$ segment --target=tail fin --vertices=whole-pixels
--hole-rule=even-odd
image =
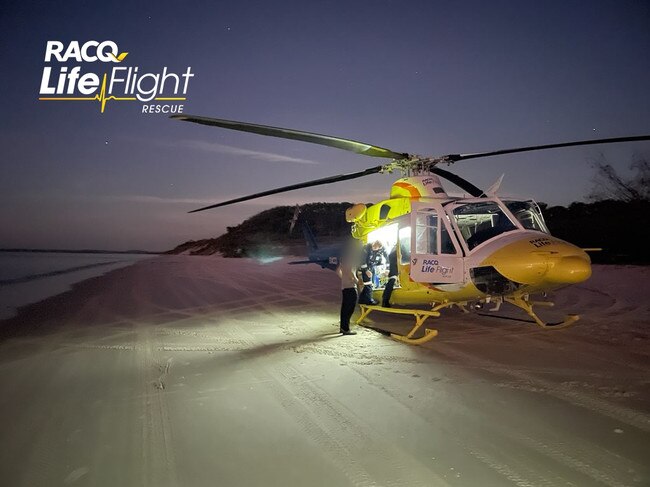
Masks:
[[[307,222],[303,219],[299,218],[301,211],[300,205],[296,205],[292,219],[291,218],[289,233],[293,233],[292,232],[297,222],[300,221],[302,230],[310,253],[318,249],[318,245],[312,232]]]
[[[301,224],[303,233],[310,253],[318,249],[318,245],[314,236],[311,229],[306,221],[302,220]]]

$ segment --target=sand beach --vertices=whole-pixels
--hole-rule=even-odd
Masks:
[[[650,440],[650,374],[647,289],[650,279],[650,268],[596,265],[592,280],[556,293],[557,310],[582,314],[580,322],[565,330],[547,331],[507,316],[524,318],[514,310],[501,309],[501,318],[447,311],[433,323],[440,336],[423,346],[409,346],[362,327],[355,337],[338,336],[339,289],[336,274],[311,266],[289,266],[286,259],[264,265],[253,260],[163,255],[75,284],[71,290],[21,309],[16,317],[0,322],[0,414],[5,418],[0,427],[5,446],[0,453],[0,476],[4,485],[181,486],[372,486],[560,486],[642,486],[650,482],[647,451]],[[400,332],[409,330],[409,317],[375,316],[373,326]]]

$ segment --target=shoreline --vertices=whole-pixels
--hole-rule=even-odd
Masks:
[[[0,253],[6,252],[9,253],[55,253],[78,254],[116,254],[139,255],[160,255],[165,254],[165,251],[158,252],[154,251],[136,250],[129,250],[125,251],[115,250],[89,249],[83,249],[79,250],[71,249],[37,249],[15,248],[1,248]]]
[[[147,257],[141,254],[132,254],[139,255],[140,259],[128,260],[112,260],[105,262],[97,262],[81,265],[74,265],[61,268],[53,268],[52,270],[21,273],[16,276],[0,280],[0,322],[17,317],[22,309],[28,306],[42,302],[48,299],[73,290],[74,286],[90,279],[103,276],[113,271],[130,266],[142,260],[153,257]],[[98,253],[93,255],[103,256],[108,254]],[[86,252],[78,255],[88,255]]]

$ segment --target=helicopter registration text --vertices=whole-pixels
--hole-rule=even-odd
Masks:
[[[543,237],[541,238],[534,239],[529,241],[530,244],[537,248],[543,247],[549,245],[551,245],[552,241],[552,240],[548,238]]]

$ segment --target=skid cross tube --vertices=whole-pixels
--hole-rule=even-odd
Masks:
[[[413,338],[414,335],[429,317],[439,317],[440,313],[435,310],[400,309],[396,308],[387,308],[379,306],[360,304],[361,312],[361,316],[355,321],[359,325],[364,326],[362,322],[372,311],[378,311],[388,313],[413,315],[417,321],[408,334],[404,335],[390,333],[391,338],[396,340],[415,345],[425,343],[436,337],[438,333],[438,330],[426,328],[423,336],[419,338]]]
[[[533,310],[533,306],[553,307],[554,303],[545,301],[530,301],[527,295],[522,295],[520,296],[504,297],[505,301],[514,305],[525,311],[535,322],[539,327],[546,329],[560,329],[565,328],[573,324],[580,319],[579,315],[573,314],[567,315],[563,322],[551,323],[544,322]]]

